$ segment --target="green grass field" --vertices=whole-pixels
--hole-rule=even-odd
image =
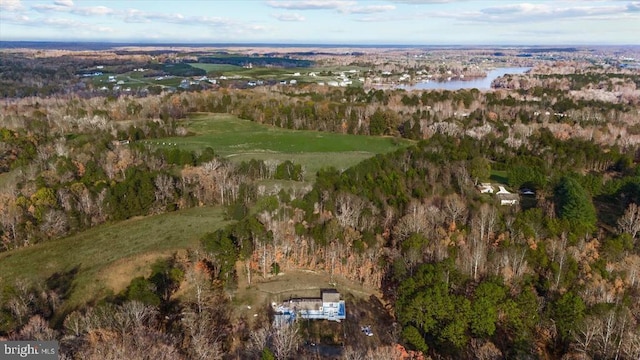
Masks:
[[[409,140],[391,138],[340,134],[323,132],[290,130],[264,125],[227,114],[198,114],[186,119],[184,125],[196,135],[184,137],[178,137],[149,141],[153,145],[159,146],[173,144],[181,148],[192,150],[200,150],[210,146],[217,153],[235,162],[257,159],[262,160],[273,159],[281,161],[290,160],[305,167],[306,180],[312,180],[319,169],[332,166],[338,169],[346,169],[376,154],[389,152],[411,145]]]
[[[507,171],[493,170],[491,170],[490,180],[494,182],[500,183],[505,185],[508,184],[508,176]]]
[[[204,207],[146,217],[130,219],[122,222],[102,225],[66,238],[55,240],[0,254],[0,288],[13,283],[19,279],[36,282],[43,282],[55,273],[69,272],[75,268],[78,270],[73,283],[73,289],[66,305],[71,308],[89,301],[100,299],[113,291],[118,292],[128,285],[135,276],[148,275],[150,264],[159,258],[171,255],[173,252],[197,246],[201,237],[207,232],[211,232],[227,223],[223,218],[222,209]]]
[[[206,71],[207,73],[212,72],[219,72],[223,73],[227,72],[240,71],[244,69],[239,66],[228,64],[220,64],[198,63],[189,63],[192,67],[201,69]]]

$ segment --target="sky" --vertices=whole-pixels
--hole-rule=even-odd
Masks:
[[[640,45],[640,1],[607,0],[485,1],[473,0],[150,0],[0,0],[0,41],[67,41],[169,43],[205,43],[209,44],[244,43],[401,45]]]

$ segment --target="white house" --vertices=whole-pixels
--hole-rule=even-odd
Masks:
[[[486,193],[493,194],[494,190],[493,186],[489,183],[481,183],[478,187],[479,191],[484,194]]]
[[[504,206],[510,206],[517,205],[519,200],[514,198],[510,199],[507,199],[505,198],[500,200],[500,204]]]
[[[496,192],[496,195],[500,201],[500,204],[504,206],[504,205],[511,206],[518,204],[519,200],[519,196],[518,194],[514,194],[505,189],[503,186],[499,186],[499,190],[500,191]]]
[[[320,298],[292,298],[285,301],[280,305],[273,304],[275,314],[274,321],[277,325],[294,321],[298,318],[307,319],[315,319],[335,321],[339,322],[346,319],[346,314],[345,301],[340,299],[340,293],[334,289],[322,289]]]

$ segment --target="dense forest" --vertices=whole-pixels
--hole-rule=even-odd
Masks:
[[[233,295],[241,281],[266,280],[283,270],[313,270],[339,277],[378,291],[398,329],[378,346],[347,347],[342,358],[399,358],[395,345],[400,344],[416,358],[468,359],[537,358],[638,359],[640,355],[640,126],[636,89],[638,76],[586,68],[587,72],[569,76],[534,74],[500,78],[496,83],[497,90],[415,91],[305,86],[182,91],[152,95],[89,96],[90,91],[62,95],[49,88],[34,91],[15,84],[7,71],[0,80],[12,86],[1,112],[0,172],[12,178],[0,187],[0,252],[7,254],[108,223],[211,205],[223,206],[229,224],[200,238],[199,247],[152,262],[149,274],[133,278],[122,291],[73,309],[65,305],[73,286],[74,271],[53,274],[42,284],[0,277],[0,336],[7,339],[59,339],[65,359],[170,358],[295,359],[304,341],[296,326],[272,327],[266,311],[254,322],[233,316]],[[410,147],[372,157],[348,169],[322,168],[313,185],[302,189],[282,187],[272,193],[258,190],[260,180],[302,181],[303,164],[257,160],[234,163],[207,147],[200,150],[149,146],[148,140],[191,135],[184,117],[197,112],[233,114],[247,120],[282,128],[414,139]],[[503,206],[497,195],[480,193],[479,184],[491,182],[519,194],[519,204]],[[11,57],[0,64],[14,69]],[[602,94],[618,92],[613,101]],[[43,78],[59,76],[43,70]]]

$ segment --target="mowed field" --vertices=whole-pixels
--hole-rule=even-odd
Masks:
[[[206,232],[212,232],[226,224],[223,218],[223,209],[214,207],[201,207],[153,216],[134,218],[122,222],[102,225],[72,236],[0,254],[0,288],[20,280],[43,283],[54,274],[60,275],[73,273],[72,291],[66,305],[71,308],[89,301],[100,299],[112,292],[118,292],[124,289],[135,276],[149,276],[151,264],[157,259],[170,256],[174,252],[197,247],[200,239]]]
[[[289,160],[302,165],[305,171],[305,180],[312,181],[319,169],[333,166],[337,169],[346,169],[376,154],[389,152],[411,145],[410,141],[402,139],[330,133],[326,132],[291,130],[264,125],[227,114],[197,114],[184,121],[183,125],[195,135],[184,137],[178,137],[147,141],[156,146],[174,146],[190,150],[199,150],[210,147],[218,154],[236,162],[247,161],[251,159],[265,160],[272,159],[279,161]]]

